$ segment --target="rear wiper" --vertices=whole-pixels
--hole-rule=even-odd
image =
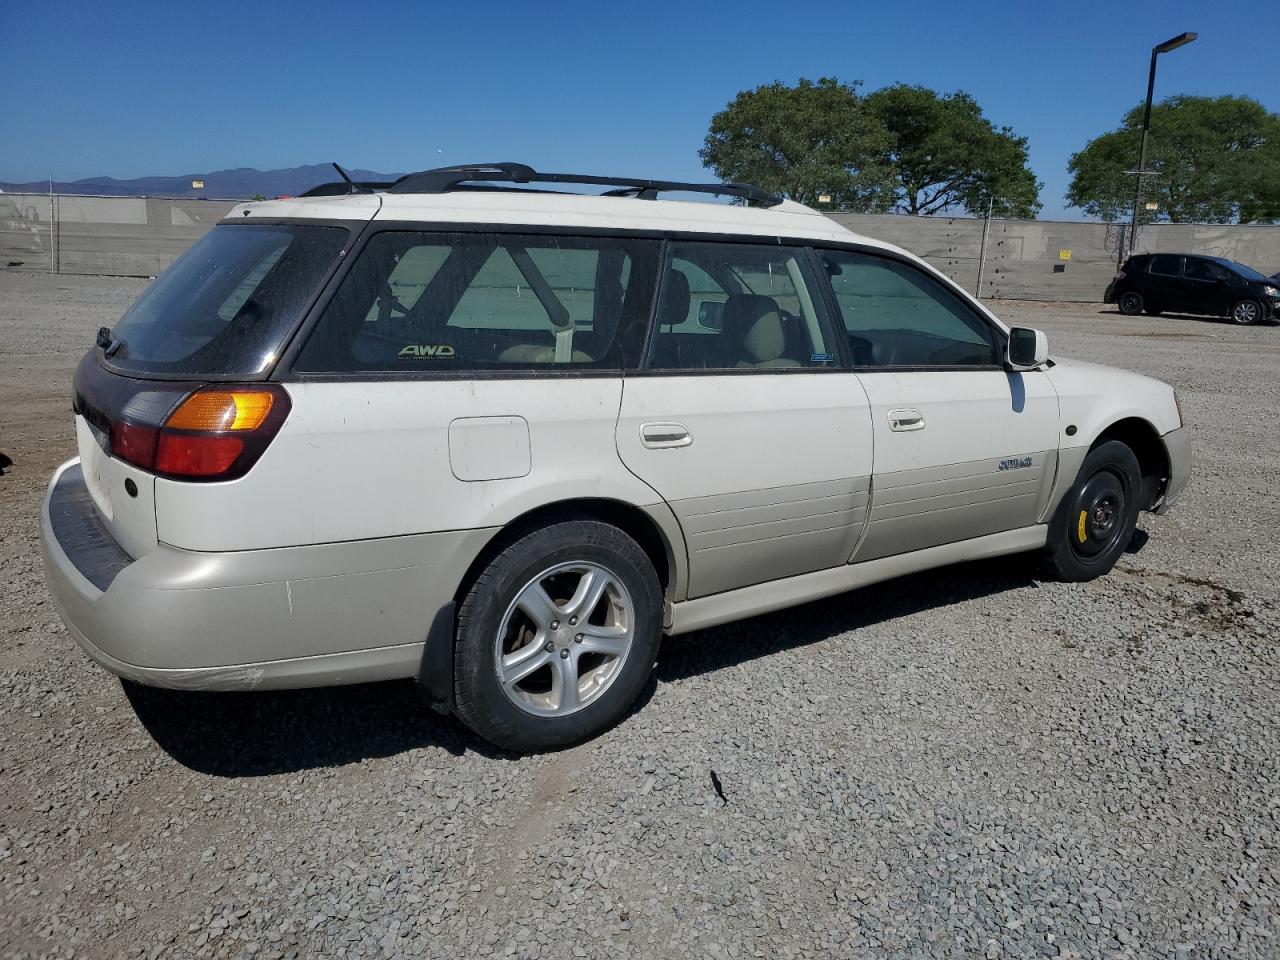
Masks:
[[[99,328],[96,335],[95,342],[96,346],[103,348],[105,356],[112,356],[124,345],[123,341],[113,337],[109,327],[104,326]]]

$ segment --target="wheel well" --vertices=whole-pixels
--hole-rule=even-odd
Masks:
[[[1139,463],[1143,481],[1142,509],[1150,509],[1163,493],[1169,478],[1170,468],[1167,453],[1156,429],[1148,422],[1139,418],[1127,418],[1111,425],[1101,433],[1091,446],[1091,450],[1108,441],[1115,440],[1123,443],[1133,451]]]
[[[461,603],[474,580],[495,556],[509,545],[532,531],[556,522],[586,519],[597,520],[619,528],[636,540],[651,561],[664,589],[669,586],[673,564],[668,543],[653,520],[641,509],[619,501],[601,498],[566,501],[546,505],[527,512],[509,523],[489,541],[472,562],[459,584],[455,596],[456,602]]]

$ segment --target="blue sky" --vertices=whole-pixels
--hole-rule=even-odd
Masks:
[[[741,2],[730,5],[664,4],[341,3],[271,4],[265,2],[68,4],[51,0],[0,0],[0,180],[182,174],[239,166],[280,167],[331,160],[387,172],[449,163],[514,159],[549,169],[674,178],[706,178],[697,156],[710,116],[744,87],[825,75],[863,81],[867,90],[900,81],[974,94],[990,119],[1028,137],[1046,217],[1063,216],[1067,158],[1144,96],[1150,46],[1187,29],[1201,33],[1198,42],[1161,58],[1156,95],[1245,93],[1280,112],[1280,33],[1272,2],[1075,2],[1002,4]]]

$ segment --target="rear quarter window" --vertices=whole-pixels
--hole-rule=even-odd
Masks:
[[[224,224],[214,227],[155,280],[113,328],[113,335],[122,345],[106,362],[123,372],[144,376],[150,374],[198,377],[254,377],[272,368],[282,345],[311,302],[351,234],[344,226]]]
[[[458,370],[532,371],[560,369],[620,369],[638,363],[657,270],[658,241],[619,238],[428,232],[389,230],[374,235],[359,254],[294,361],[294,372],[319,374],[396,373],[417,374]]]

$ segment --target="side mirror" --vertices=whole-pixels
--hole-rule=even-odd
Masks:
[[[1011,329],[1008,344],[1007,362],[1009,367],[1016,370],[1030,370],[1043,365],[1048,359],[1048,345],[1047,336],[1041,331],[1030,328],[1015,327]]]

